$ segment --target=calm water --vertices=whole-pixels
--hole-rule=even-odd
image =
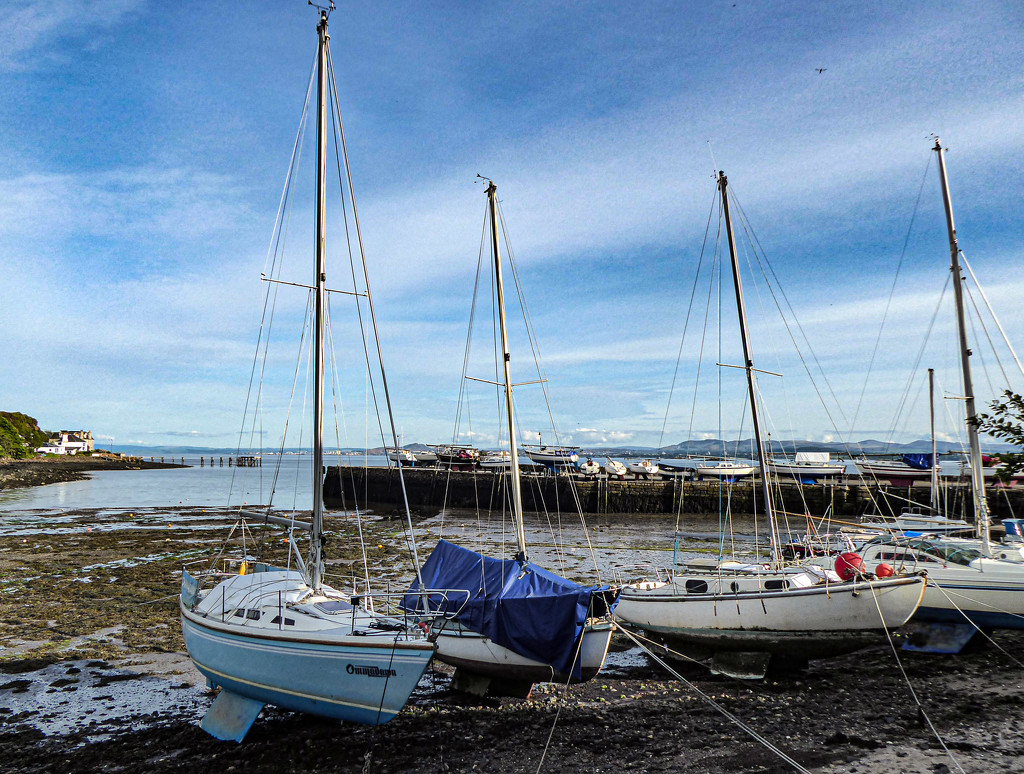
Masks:
[[[44,486],[0,491],[0,512],[33,509],[119,508],[145,508],[183,505],[209,507],[269,502],[272,492],[274,505],[281,508],[311,509],[312,505],[312,459],[306,455],[284,455],[275,485],[275,458],[265,458],[262,468],[238,468],[220,465],[199,467],[199,458],[185,455],[185,463],[194,467],[131,471],[96,471],[85,480],[51,484]],[[382,457],[329,457],[326,464],[354,465],[386,466],[387,460]]]

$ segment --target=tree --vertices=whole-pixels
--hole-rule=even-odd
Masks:
[[[1005,389],[1002,400],[993,401],[989,404],[991,412],[978,414],[975,421],[979,430],[991,437],[1006,441],[1016,446],[1024,448],[1024,396]],[[1002,453],[997,456],[1001,464],[995,475],[998,480],[1007,484],[1014,473],[1024,468],[1024,453]]]

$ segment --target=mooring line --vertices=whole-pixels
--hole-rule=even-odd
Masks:
[[[916,705],[919,715],[925,722],[949,759],[961,774],[967,774],[942,738],[925,709],[914,688],[899,656],[892,633],[885,626],[885,620],[878,599],[878,591],[874,586],[870,586],[872,593],[872,598],[874,602],[888,642],[898,667],[912,698]]]
[[[720,705],[711,697],[671,667],[630,632],[621,626],[617,628],[677,679],[689,688],[721,714],[748,734],[763,746],[798,771],[804,774],[812,773],[740,719]]]

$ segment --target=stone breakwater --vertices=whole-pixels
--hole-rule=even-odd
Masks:
[[[90,472],[109,470],[131,470],[186,467],[182,465],[151,462],[131,457],[116,458],[83,456],[70,456],[72,457],[19,460],[0,459],[0,490],[37,486],[48,484],[81,480],[87,477]]]
[[[716,480],[686,481],[679,479],[610,479],[603,476],[590,478],[529,474],[523,476],[522,494],[524,510],[537,513],[573,510],[577,499],[584,514],[701,514],[721,512],[727,499],[734,514],[750,514],[762,511],[763,492],[760,483],[749,479],[726,485]],[[403,468],[404,482],[400,482],[397,468],[329,467],[323,491],[328,507],[341,508],[356,501],[382,511],[401,509],[404,495],[413,511],[435,513],[442,508],[497,509],[508,498],[504,490],[508,478],[486,471],[466,472],[435,468]],[[927,487],[863,484],[859,478],[843,482],[806,485],[784,482],[773,486],[777,508],[789,514],[831,514],[836,518],[854,520],[877,510],[898,513],[907,502],[928,502]],[[1024,507],[1024,489],[1007,488],[988,491],[989,512],[998,520],[1021,512]],[[968,486],[951,487],[961,503],[971,498]]]

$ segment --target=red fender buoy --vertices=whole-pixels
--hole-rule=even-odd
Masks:
[[[875,575],[880,578],[890,577],[894,575],[894,568],[890,565],[886,563],[880,563],[875,570]]]
[[[865,566],[862,558],[857,553],[848,552],[839,555],[835,561],[835,571],[840,577],[844,581],[852,580],[855,576],[865,571]]]

